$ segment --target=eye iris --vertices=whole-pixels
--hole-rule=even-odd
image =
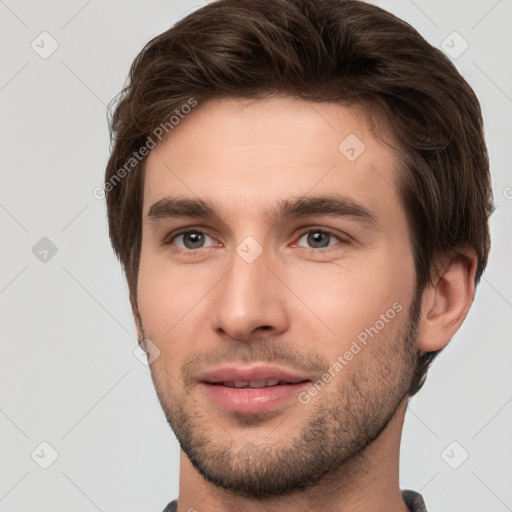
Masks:
[[[201,247],[204,242],[204,236],[202,233],[196,232],[189,232],[183,234],[184,245],[189,249],[193,249],[199,247]],[[191,244],[187,244],[187,240],[191,240]]]
[[[308,238],[308,243],[315,247],[324,247],[328,246],[329,242],[329,235],[330,234],[319,231],[313,231],[309,233]],[[320,245],[320,246],[314,244],[318,244],[325,235],[325,239],[326,243],[324,245]]]

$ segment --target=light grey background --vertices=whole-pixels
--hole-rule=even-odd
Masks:
[[[123,86],[130,63],[145,43],[202,4],[199,0],[127,2],[84,0],[34,2],[9,0],[0,3],[0,46],[2,50],[0,79],[2,166],[0,197],[2,256],[0,279],[0,306],[2,310],[0,360],[0,511],[29,512],[160,511],[178,492],[178,444],[159,406],[147,368],[135,357],[136,339],[123,275],[109,245],[104,203],[93,196],[93,189],[101,184],[108,153],[106,105]],[[481,99],[491,160],[496,209],[492,219],[493,250],[473,307],[462,329],[435,363],[424,389],[411,401],[405,424],[401,456],[401,487],[422,491],[430,511],[499,512],[512,510],[512,346],[510,332],[512,325],[511,231],[512,207],[512,174],[510,168],[512,101],[512,0],[453,1],[401,0],[375,2],[411,23],[431,44],[440,47],[445,40],[457,53],[464,41],[451,33],[458,32],[470,47],[453,61]],[[54,38],[59,48],[45,60],[39,55],[50,50]],[[46,237],[58,248],[55,255],[48,251]],[[51,462],[54,449],[59,456],[46,470],[39,466]]]

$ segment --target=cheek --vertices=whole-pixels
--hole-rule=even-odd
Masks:
[[[142,250],[138,281],[137,297],[139,309],[147,336],[164,352],[172,349],[174,357],[183,350],[190,349],[190,340],[197,337],[197,329],[204,328],[207,313],[205,309],[208,304],[207,291],[212,288],[214,282],[212,272],[206,280],[196,273],[191,265],[180,268],[162,257],[153,255]]]
[[[362,333],[362,338],[370,331],[375,337],[375,325],[380,339],[380,333],[392,334],[399,325],[398,319],[402,317],[411,299],[414,283],[414,270],[412,260],[405,256],[400,259],[395,255],[376,251],[367,258],[355,258],[342,264],[310,266],[307,272],[289,272],[287,281],[297,297],[303,301],[309,311],[305,311],[303,304],[297,305],[304,314],[296,316],[295,321],[303,324],[300,329],[304,332],[315,330],[316,335],[333,342],[332,346],[339,350],[347,346]]]
[[[159,259],[154,257],[143,249],[141,255],[137,291],[138,306],[147,335],[154,342],[161,345],[165,337],[171,334],[173,327],[179,319],[180,305],[184,303],[183,296],[188,290],[173,280],[168,267]]]

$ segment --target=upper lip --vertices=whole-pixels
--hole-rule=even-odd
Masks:
[[[261,365],[245,366],[238,366],[232,365],[219,367],[199,374],[198,381],[211,383],[257,381],[274,380],[295,383],[310,380],[308,376],[289,369],[276,366]]]

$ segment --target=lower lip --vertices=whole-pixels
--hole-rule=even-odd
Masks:
[[[216,384],[202,383],[201,385],[211,399],[224,409],[235,412],[246,414],[252,414],[266,412],[276,407],[286,401],[296,397],[301,391],[310,384],[308,381],[295,384],[279,385],[261,388],[233,388]]]

